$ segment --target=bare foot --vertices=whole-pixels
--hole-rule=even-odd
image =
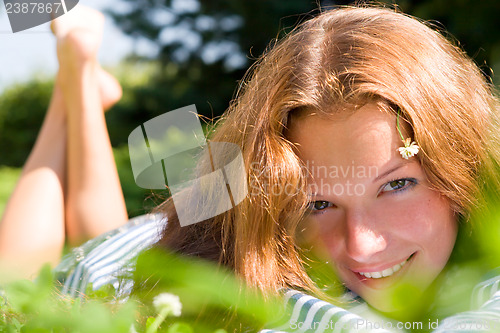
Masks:
[[[51,23],[51,28],[57,40],[58,53],[58,57],[61,62],[61,57],[66,55],[60,53],[71,52],[85,60],[95,59],[102,39],[104,24],[104,16],[99,12],[93,9],[80,5],[78,5],[67,13],[55,19]]]
[[[65,14],[51,21],[50,27],[53,33],[58,39],[63,37],[68,34],[69,31],[79,27],[92,31],[95,35],[100,36],[102,33],[104,25],[104,16],[98,11],[82,5],[78,5]]]
[[[78,4],[74,9],[52,21],[51,28],[57,39],[57,52],[60,66],[83,66],[84,63],[93,63],[98,80],[99,90],[103,109],[107,110],[121,98],[122,94],[121,86],[113,76],[101,68],[97,61],[97,54],[102,38],[102,34],[104,23],[104,16],[99,12],[90,8]]]

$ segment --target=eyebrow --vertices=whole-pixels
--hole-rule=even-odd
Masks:
[[[402,167],[408,164],[410,162],[402,162],[404,163],[400,163],[388,170],[377,176],[372,182],[373,183],[374,183],[379,180],[383,178],[397,170]]]

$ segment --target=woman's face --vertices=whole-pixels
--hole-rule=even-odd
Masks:
[[[403,159],[397,149],[403,145],[397,130],[395,116],[381,110],[374,104],[367,104],[350,116],[333,120],[315,116],[303,117],[291,126],[289,139],[298,145],[298,154],[310,172],[311,211],[305,222],[309,241],[316,250],[321,250],[333,264],[338,276],[347,287],[359,295],[375,308],[385,312],[400,310],[390,295],[397,293],[398,286],[410,285],[419,292],[426,289],[443,269],[452,251],[457,233],[457,221],[447,198],[431,189],[421,166],[416,157]]]

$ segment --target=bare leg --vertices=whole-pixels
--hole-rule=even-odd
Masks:
[[[16,271],[19,276],[29,276],[37,271],[42,263],[48,262],[54,265],[58,262],[65,239],[64,216],[64,196],[63,192],[65,172],[66,130],[66,118],[63,107],[62,93],[56,83],[49,108],[35,145],[25,165],[20,179],[10,199],[0,224],[0,256],[3,266],[11,268],[9,271],[3,270],[4,274]]]
[[[98,85],[101,74],[96,58],[101,33],[96,22],[104,19],[100,13],[89,10],[85,15],[89,16],[81,26],[73,26],[65,36],[58,39],[58,56],[60,64],[64,104],[67,111],[68,136],[67,141],[67,170],[66,235],[70,244],[74,245],[124,224],[128,218],[103,112],[103,106]]]
[[[4,275],[8,272],[14,277],[27,277],[37,272],[42,263],[48,262],[54,265],[58,263],[65,240],[65,235],[68,231],[65,225],[77,222],[78,218],[65,223],[65,215],[69,215],[65,203],[66,181],[67,173],[76,173],[66,169],[67,159],[67,120],[66,108],[61,85],[72,84],[67,69],[71,62],[63,56],[62,64],[55,83],[54,90],[48,111],[34,147],[23,169],[22,174],[6,208],[0,224],[0,259],[2,279],[9,278]],[[97,78],[100,110],[108,108],[121,98],[121,88],[115,79],[96,65],[93,77]],[[76,243],[75,239],[82,240],[113,228],[123,222],[123,216],[119,216],[106,225],[100,225],[93,229],[93,233],[77,234],[73,232],[68,236],[70,243]],[[112,203],[124,201],[120,190],[115,188],[110,191],[111,195],[119,193],[119,198],[111,199]],[[99,214],[99,208],[87,207],[86,214]],[[103,169],[112,171],[111,177],[116,177],[116,169],[112,160],[113,167],[108,166]],[[72,132],[72,143],[79,134]],[[101,163],[99,155],[91,156],[98,158],[93,163]],[[104,157],[104,163],[109,163],[109,154]],[[109,145],[109,139],[98,144]],[[97,192],[102,191],[102,187],[98,187]],[[117,185],[112,182],[105,185]],[[73,192],[78,190],[73,187]]]

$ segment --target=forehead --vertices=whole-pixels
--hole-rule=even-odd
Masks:
[[[401,158],[397,150],[402,144],[396,128],[396,117],[391,113],[382,109],[376,104],[367,104],[357,110],[350,112],[343,112],[337,116],[327,117],[311,113],[307,115],[301,116],[291,121],[288,138],[296,145],[299,157],[304,161],[313,161],[317,165],[349,165],[353,164],[382,167],[393,159]]]

